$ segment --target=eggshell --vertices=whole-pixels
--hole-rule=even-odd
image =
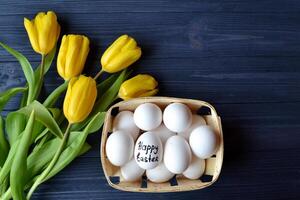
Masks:
[[[174,132],[182,132],[188,129],[192,122],[192,114],[189,108],[185,105],[181,103],[171,103],[173,104],[169,104],[165,109],[163,115],[163,121],[166,127],[170,130]]]
[[[162,123],[159,127],[151,131],[152,132],[158,136],[161,140],[163,145],[164,145],[168,138],[177,134],[171,131],[163,124]]]
[[[190,127],[185,131],[183,132],[179,132],[178,135],[180,135],[184,137],[188,142],[189,138],[189,137],[192,131],[196,128],[202,125],[206,125],[206,123],[205,119],[201,116],[195,114],[193,115],[192,116],[192,123]]]
[[[161,162],[158,166],[152,169],[146,170],[146,175],[149,180],[155,183],[160,183],[165,182],[171,179],[174,175],[173,173],[168,170],[163,162]]]
[[[135,160],[136,159],[133,159],[127,163],[120,168],[122,176],[123,177],[125,181],[135,181],[141,178],[145,171],[145,170],[139,167]]]
[[[204,159],[211,157],[216,151],[218,146],[218,138],[216,134],[214,132],[209,126],[205,125],[206,126],[200,126],[193,130],[190,136],[189,141],[192,151],[197,157]]]
[[[203,174],[205,170],[205,160],[197,157],[195,156],[193,156],[190,164],[186,170],[183,173],[184,176],[189,179],[196,179],[200,178]]]
[[[147,132],[143,134],[138,138],[138,139],[135,146],[134,155],[136,161],[139,166],[144,169],[152,169],[156,167],[161,162],[163,154],[163,149],[161,141],[159,137],[155,134],[151,132]]]
[[[106,154],[109,160],[113,165],[117,166],[121,166],[128,162],[132,157],[133,155],[134,142],[132,137],[128,134],[123,131],[114,131],[108,138],[106,144]]]
[[[113,125],[113,131],[122,130],[128,133],[132,136],[134,140],[136,140],[139,134],[139,129],[134,122],[133,116],[133,112],[129,111],[122,111],[117,114],[118,115],[114,118]]]
[[[173,136],[168,139],[165,145],[164,154],[164,163],[167,169],[171,172],[175,174],[180,174],[185,171],[188,167],[191,161],[191,157],[192,157],[191,151],[187,141],[181,136],[175,135],[177,136]]]
[[[140,105],[135,109],[134,114],[134,121],[137,126],[141,129],[147,131],[148,131],[152,130],[156,128],[161,124],[162,120],[162,112],[160,108],[156,105],[152,103],[145,103]]]

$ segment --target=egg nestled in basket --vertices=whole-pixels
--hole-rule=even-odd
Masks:
[[[113,187],[122,190],[140,192],[166,192],[183,191],[199,189],[209,186],[216,181],[220,173],[223,157],[223,138],[220,118],[216,113],[215,109],[209,104],[202,101],[164,97],[148,97],[129,100],[120,102],[111,107],[107,113],[103,130],[101,145],[101,159],[104,172],[108,182]],[[208,107],[211,112],[204,115],[196,114],[203,107]]]

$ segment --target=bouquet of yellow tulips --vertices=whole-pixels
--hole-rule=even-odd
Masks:
[[[147,74],[138,75],[126,81],[129,75],[126,69],[141,57],[141,50],[134,39],[126,35],[122,35],[106,50],[101,58],[101,69],[94,78],[81,74],[89,52],[89,38],[82,35],[63,35],[56,62],[58,74],[66,81],[59,86],[42,102],[38,101],[43,83],[44,77],[51,66],[56,54],[56,45],[59,38],[61,29],[54,11],[38,13],[33,20],[24,19],[24,24],[32,47],[35,52],[41,55],[41,64],[34,70],[28,60],[19,52],[0,42],[2,47],[19,61],[27,82],[25,86],[12,88],[0,93],[0,113],[9,100],[18,93],[23,94],[18,110],[8,113],[5,117],[0,115],[0,199],[6,200],[12,198],[16,200],[30,199],[37,187],[55,175],[65,167],[78,156],[88,151],[91,146],[85,141],[88,135],[99,130],[103,124],[105,112],[112,103],[119,97],[125,100],[137,97],[155,95],[157,91],[157,83],[154,78]],[[111,74],[108,78],[97,84],[97,79],[104,71]],[[59,105],[57,101],[61,96],[66,92],[63,105]]]

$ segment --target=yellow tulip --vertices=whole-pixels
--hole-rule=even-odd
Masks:
[[[90,113],[91,112],[95,102],[97,95],[96,81],[92,78],[81,75],[79,77],[75,77],[70,80],[67,91],[64,101],[63,109],[65,117],[67,118],[70,124],[77,123],[83,121]]]
[[[104,53],[101,59],[102,70],[109,73],[114,73],[123,70],[136,61],[141,57],[141,51],[140,47],[138,47],[136,42],[133,38],[128,36],[129,35],[122,35],[115,41],[113,43]]]
[[[62,39],[61,45],[59,51],[57,61],[57,68],[59,75],[65,79],[66,80],[68,80],[76,76],[80,75],[84,67],[85,62],[89,51],[89,40],[86,36],[80,35],[64,35]]]
[[[53,11],[49,11],[46,13],[42,12],[38,13],[34,19],[30,20],[26,18],[24,18],[24,24],[26,31],[27,31],[30,42],[34,51],[40,54],[45,55],[49,53],[54,47],[58,39],[60,32],[60,25],[58,24],[56,15]]]
[[[140,74],[136,76],[122,83],[122,84],[119,91],[119,97],[123,99],[124,100],[126,100],[139,97],[144,97],[151,96],[155,95],[158,91],[157,87],[158,85],[157,81],[151,76],[146,74]]]

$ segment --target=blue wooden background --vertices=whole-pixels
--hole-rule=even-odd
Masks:
[[[210,199],[245,199],[300,199],[300,116],[300,1],[296,0],[199,0],[179,1],[145,0],[67,1],[0,0],[0,40],[20,51],[36,66],[41,58],[31,50],[23,24],[23,17],[33,17],[37,12],[51,10],[57,12],[63,33],[78,33],[85,34],[93,41],[86,72],[94,75],[99,67],[99,59],[104,50],[117,36],[126,33],[136,38],[143,50],[142,59],[134,65],[135,73],[150,73],[158,79],[160,84],[160,95],[200,99],[213,103],[223,120],[225,143],[225,155],[223,169],[219,180],[211,187],[198,191],[168,194],[143,194],[123,192],[113,189],[106,183],[100,163],[99,153],[100,133],[95,134],[88,140],[93,146],[91,151],[79,158],[52,180],[42,185],[33,199],[131,199]],[[25,81],[20,67],[13,57],[0,48],[0,91],[16,85],[22,85]],[[62,82],[54,65],[46,76],[45,91],[47,94]],[[6,111],[16,108],[16,99],[7,106]]]

